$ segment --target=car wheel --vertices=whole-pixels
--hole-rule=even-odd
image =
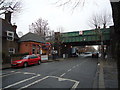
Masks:
[[[41,63],[40,59],[38,62],[38,65],[42,64]]]
[[[28,63],[26,61],[23,65],[23,67],[27,67],[28,65]]]

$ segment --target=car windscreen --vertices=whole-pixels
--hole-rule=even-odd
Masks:
[[[29,56],[22,56],[24,57],[20,58],[21,59],[28,59]]]

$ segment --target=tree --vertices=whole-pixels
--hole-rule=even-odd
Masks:
[[[21,7],[21,2],[20,1],[12,0],[0,0],[0,15],[3,14],[7,11],[9,11],[13,13],[16,12],[20,11]]]
[[[60,7],[60,6],[64,6],[69,5],[71,6],[73,10],[77,7],[81,6],[85,6],[84,5],[86,1],[87,0],[57,0],[59,1],[55,2],[56,5]]]
[[[43,18],[39,18],[36,22],[32,23],[29,27],[29,31],[33,33],[35,33],[41,36],[42,38],[43,36],[43,40],[44,39],[51,34],[50,31],[48,24],[48,21],[46,20],[41,19]]]
[[[111,15],[110,13],[106,13],[106,11],[102,11],[104,12],[100,14],[99,12],[99,14],[95,13],[93,14],[88,23],[89,23],[89,25],[94,27],[96,31],[96,33],[100,39],[101,43],[101,47],[102,59],[104,55],[103,56],[104,52],[104,46],[103,41],[104,37],[103,36],[103,32],[99,29],[104,28],[104,29],[107,28],[109,26],[109,22],[112,22],[110,21],[112,16]]]

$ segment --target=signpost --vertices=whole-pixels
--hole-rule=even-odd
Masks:
[[[48,60],[48,55],[41,55],[41,61],[43,62]]]
[[[83,31],[79,31],[79,35],[83,35]]]

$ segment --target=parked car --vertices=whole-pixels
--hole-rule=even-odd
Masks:
[[[84,51],[83,56],[87,57],[91,57],[92,56],[92,52],[85,52]]]
[[[99,56],[99,52],[93,52],[92,54],[92,58],[98,58]]]
[[[79,56],[78,53],[72,53],[72,57],[78,57]]]
[[[11,66],[14,67],[27,67],[28,65],[39,64],[41,63],[41,58],[39,56],[35,55],[25,55],[27,56],[23,56],[20,60],[12,61]]]

